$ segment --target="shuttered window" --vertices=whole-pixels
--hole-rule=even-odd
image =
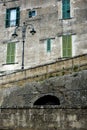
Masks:
[[[15,26],[19,26],[20,16],[20,11],[19,7],[15,7],[17,8],[6,9],[6,29],[8,27]]]
[[[7,46],[7,56],[6,63],[8,64],[16,62],[15,61],[15,43],[8,43]]]
[[[47,52],[50,52],[51,50],[51,39],[47,39]]]
[[[72,55],[72,39],[71,35],[66,35],[62,37],[62,47],[63,57],[71,57]]]
[[[70,0],[62,0],[62,15],[63,19],[67,19],[70,18]]]
[[[36,11],[34,10],[29,10],[29,18],[31,18],[35,16],[36,16]]]

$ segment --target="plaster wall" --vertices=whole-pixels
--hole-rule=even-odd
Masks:
[[[22,25],[24,21],[28,24],[33,24],[36,31],[36,33],[33,37],[30,33],[28,28],[27,28],[25,44],[25,51],[24,62],[25,68],[33,67],[34,66],[52,62],[56,59],[62,57],[62,35],[66,35],[68,34],[72,35],[72,57],[78,55],[82,54],[87,53],[87,27],[87,12],[87,2],[82,0],[72,0],[70,1],[71,9],[71,18],[69,19],[63,20],[62,17],[62,0],[58,1],[57,0],[47,1],[34,0],[32,1],[27,0],[23,1],[24,0],[18,0],[20,1],[6,3],[6,6],[2,6],[2,4],[0,4],[0,18],[1,16],[0,22],[0,26],[2,31],[0,31],[0,43],[1,41],[0,48],[0,65],[1,71],[20,69],[21,69],[22,55],[22,36],[21,31],[18,32],[19,36],[17,39],[14,39],[10,36],[13,32],[15,27],[13,27],[5,28],[5,26],[6,8],[18,7],[19,5],[20,9],[20,25]],[[15,42],[16,46],[15,59],[15,64],[11,64],[7,65],[6,63],[7,47],[7,43],[9,42]],[[52,38],[53,42],[52,41],[51,52],[47,52],[46,47],[46,39],[48,38]],[[29,9],[34,10],[35,10],[37,15],[35,17],[29,18],[28,15]]]

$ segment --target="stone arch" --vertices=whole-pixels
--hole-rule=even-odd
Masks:
[[[50,95],[43,95],[45,96],[41,97],[34,102],[34,105],[60,105],[60,101],[56,96]]]

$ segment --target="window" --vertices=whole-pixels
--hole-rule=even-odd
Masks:
[[[8,27],[15,26],[19,26],[20,15],[20,11],[19,7],[14,8],[8,9],[6,11],[6,29]]]
[[[10,26],[15,26],[16,24],[16,9],[14,9],[10,11]]]
[[[15,61],[15,43],[8,43],[7,46],[7,56],[6,63],[9,64],[16,62]]]
[[[62,37],[62,47],[63,57],[71,57],[72,55],[72,39],[71,35],[66,35]]]
[[[70,18],[70,0],[62,0],[62,15],[63,19],[67,19]]]
[[[31,18],[35,16],[36,16],[36,11],[34,10],[29,10],[29,18]]]
[[[47,52],[50,52],[51,50],[51,39],[47,39]]]

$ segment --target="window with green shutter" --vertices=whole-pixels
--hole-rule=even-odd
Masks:
[[[64,35],[62,38],[62,47],[63,57],[71,57],[72,55],[72,39],[71,35]]]
[[[50,52],[51,50],[51,39],[47,39],[47,52]]]
[[[14,8],[6,9],[6,29],[8,27],[15,26],[19,26],[20,16],[20,9],[21,8],[18,7]]]
[[[63,19],[67,19],[70,18],[70,0],[62,0],[62,15]]]
[[[7,56],[6,63],[9,64],[16,62],[15,61],[15,43],[8,43],[7,46]]]
[[[31,18],[35,16],[36,16],[36,11],[34,10],[29,10],[29,18]]]

